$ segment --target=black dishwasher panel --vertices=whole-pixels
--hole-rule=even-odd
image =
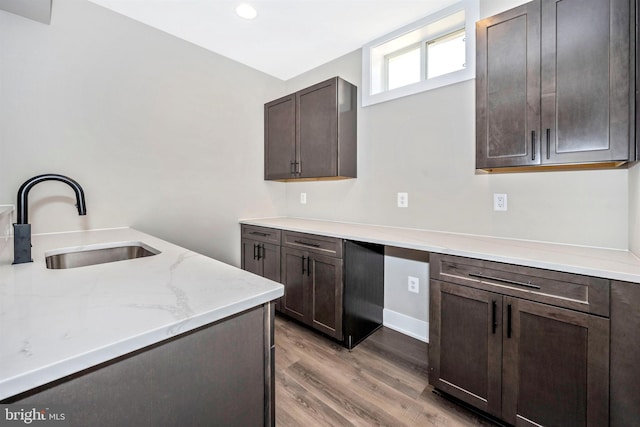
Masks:
[[[344,311],[343,322],[344,340],[343,345],[349,349],[354,347],[377,329],[382,326],[384,301],[384,245],[351,241],[346,240],[344,246]]]

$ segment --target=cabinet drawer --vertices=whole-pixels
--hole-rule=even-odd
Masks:
[[[437,254],[432,254],[430,261],[430,278],[462,285],[557,306],[608,317],[609,313],[609,280],[574,274],[461,257]]]
[[[311,234],[285,231],[283,237],[283,246],[293,248],[305,250],[309,252],[321,254],[335,257],[342,258],[343,248],[342,249],[343,243],[342,239],[324,236],[315,235]]]
[[[264,227],[248,225],[242,225],[241,236],[243,238],[247,238],[258,241],[262,242],[275,244],[280,246],[281,240],[281,230]]]

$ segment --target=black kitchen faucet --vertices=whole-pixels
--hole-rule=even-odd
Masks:
[[[13,264],[27,263],[33,261],[31,257],[31,226],[28,222],[28,194],[32,187],[41,182],[53,180],[63,182],[67,184],[74,190],[76,196],[78,215],[86,215],[86,207],[84,193],[82,187],[74,180],[65,176],[56,174],[44,174],[33,177],[24,182],[18,190],[17,199],[17,222],[13,224],[14,230],[14,260]]]

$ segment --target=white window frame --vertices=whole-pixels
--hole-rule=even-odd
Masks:
[[[465,81],[475,78],[475,22],[479,20],[479,0],[461,0],[460,2],[432,14],[426,17],[366,44],[362,49],[362,107],[367,106]],[[465,44],[466,54],[465,68],[426,80],[426,68],[425,56],[426,42],[437,39],[456,30],[460,30],[461,26],[447,29],[435,34],[430,34],[428,39],[420,38],[419,31],[460,11],[464,11]],[[390,90],[387,89],[386,62],[387,57],[408,48],[417,43],[421,43],[421,81]],[[377,48],[403,36],[411,38],[414,31],[419,39],[400,45],[394,49],[387,52],[380,53]]]

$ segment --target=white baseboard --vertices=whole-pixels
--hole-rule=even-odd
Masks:
[[[383,325],[389,328],[424,342],[428,342],[428,336],[429,326],[428,322],[423,321],[388,309],[383,309]]]

